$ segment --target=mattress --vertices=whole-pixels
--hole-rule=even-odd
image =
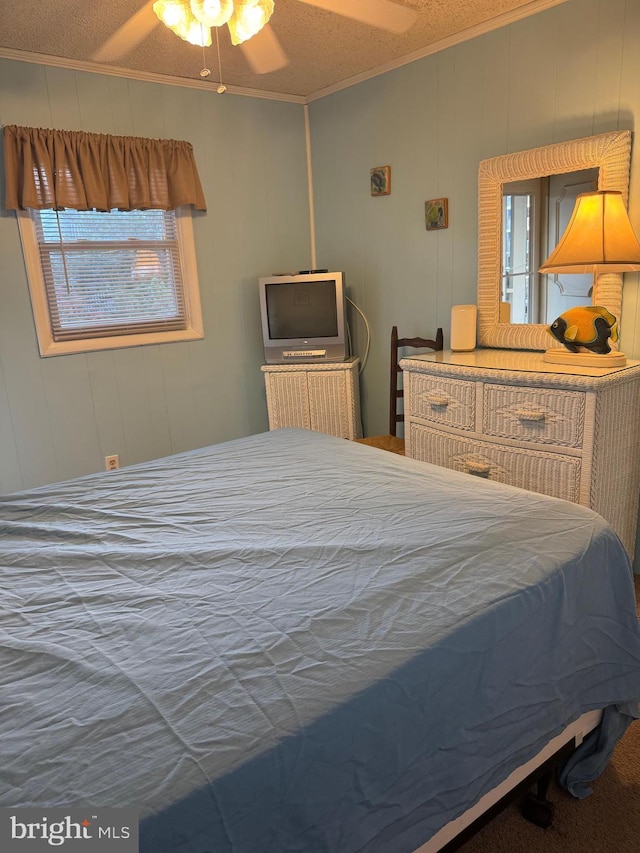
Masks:
[[[523,763],[583,712],[606,707],[603,732],[569,770],[565,784],[580,795],[603,768],[620,734],[637,713],[640,694],[640,638],[629,559],[612,528],[594,512],[574,504],[475,478],[311,431],[284,429],[142,464],[0,497],[0,569],[3,578],[0,611],[0,806],[137,807],[140,817],[140,850],[144,853],[357,853],[404,853],[415,849]]]

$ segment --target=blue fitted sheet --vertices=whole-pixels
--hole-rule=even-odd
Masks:
[[[594,512],[572,504],[474,478],[317,433],[283,430],[0,498],[0,806],[136,806],[141,810],[141,853],[403,853],[413,850],[531,756],[568,723],[587,710],[610,706],[608,747],[599,757],[577,762],[570,775],[582,784],[599,771],[616,738],[636,711],[640,688],[640,639],[629,560],[613,530]]]

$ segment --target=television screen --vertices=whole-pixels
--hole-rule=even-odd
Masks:
[[[327,272],[322,269],[306,272],[276,275],[259,278],[260,305],[265,357],[266,363],[282,363],[330,361],[343,361],[348,355],[348,335],[344,278],[342,272]]]
[[[335,281],[330,280],[323,281],[291,282],[268,284],[266,290],[269,335],[272,340],[280,340],[296,338],[313,338],[338,336],[338,318]]]

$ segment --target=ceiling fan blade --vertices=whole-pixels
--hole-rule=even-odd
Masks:
[[[260,32],[247,41],[238,45],[253,72],[257,74],[263,74],[279,70],[287,66],[289,61],[287,56],[271,27],[268,23]]]
[[[388,0],[301,0],[299,1],[352,19],[393,33],[402,33],[408,30],[416,21],[418,16],[415,10],[393,3]]]
[[[100,62],[111,62],[116,61],[129,52],[148,36],[159,22],[153,11],[153,0],[149,0],[142,8],[131,17],[92,55],[91,59]]]

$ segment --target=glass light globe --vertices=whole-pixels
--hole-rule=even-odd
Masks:
[[[234,7],[233,0],[190,0],[191,10],[198,21],[203,25],[209,27],[218,27],[227,23],[233,12]]]

